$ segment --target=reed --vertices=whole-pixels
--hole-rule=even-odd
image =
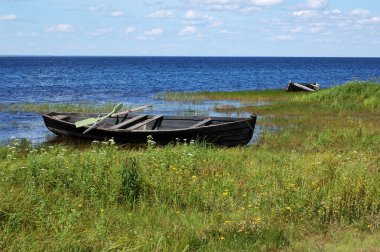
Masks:
[[[113,103],[98,104],[82,103],[75,104],[67,103],[18,103],[16,104],[0,104],[0,111],[5,112],[27,112],[46,113],[54,111],[63,112],[81,112],[94,113],[103,112],[105,113],[110,111],[117,105]]]

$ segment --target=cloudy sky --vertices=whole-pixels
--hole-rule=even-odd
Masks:
[[[64,0],[0,0],[0,55],[93,55],[130,56],[356,56],[380,57],[380,0],[202,0],[169,0],[165,1],[153,0]]]

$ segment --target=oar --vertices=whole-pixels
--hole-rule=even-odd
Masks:
[[[90,128],[86,130],[83,134],[87,133],[87,132],[95,127],[101,122],[105,119],[111,116],[122,108],[123,104],[121,103],[120,103],[116,106],[115,106],[111,112],[105,116],[102,117],[98,116],[98,118],[89,118],[79,121],[75,123],[76,127],[77,128],[88,125],[93,124]]]
[[[152,105],[146,105],[138,107],[131,109],[127,110],[113,114],[112,117],[123,115],[133,112],[137,111],[150,107],[152,107]]]
[[[96,122],[90,127],[83,132],[83,134],[85,134],[96,127],[96,126],[109,117],[110,117],[115,113],[120,110],[123,106],[122,102],[121,104],[120,102],[110,113],[103,117],[99,118],[100,119]]]
[[[110,113],[105,116],[101,117],[99,116],[96,118],[89,118],[76,122],[75,121],[76,128],[77,128],[88,125],[96,123],[100,120],[104,120],[106,118],[110,116],[121,109],[123,105],[122,103],[119,103]]]

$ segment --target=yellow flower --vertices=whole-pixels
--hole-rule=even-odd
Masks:
[[[197,178],[194,174],[192,177],[193,180]]]
[[[225,240],[225,237],[221,236],[217,239],[221,240]]]
[[[222,193],[223,196],[227,196],[228,194],[228,192],[226,191]]]
[[[102,209],[101,207],[100,212],[103,213],[104,211],[103,207]]]

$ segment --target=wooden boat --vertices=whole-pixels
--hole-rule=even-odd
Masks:
[[[287,87],[287,91],[291,91],[295,92],[300,91],[304,91],[311,92],[316,91],[320,89],[320,85],[317,83],[298,83],[291,81],[290,80]]]
[[[148,115],[133,115],[129,114],[123,115],[115,114],[102,120],[103,121],[95,126],[84,126],[76,127],[75,123],[84,119],[98,115],[79,113],[57,113],[53,112],[43,115],[43,119],[46,126],[49,130],[58,135],[97,140],[115,139],[114,142],[140,144],[147,143],[147,137],[151,136],[156,143],[161,144],[167,144],[171,142],[175,142],[177,139],[190,141],[191,140],[198,140],[217,145],[232,146],[245,145],[251,140],[254,130],[257,117],[254,115],[247,118],[211,117],[189,116],[188,117],[180,116]]]

